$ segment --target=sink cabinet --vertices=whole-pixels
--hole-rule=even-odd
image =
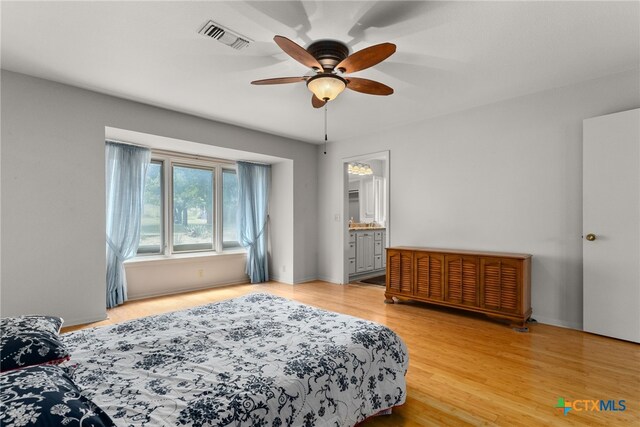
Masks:
[[[385,230],[375,229],[368,230],[351,230],[349,233],[349,247],[348,251],[349,263],[349,276],[370,275],[376,273],[383,274],[386,266],[385,248]]]
[[[373,232],[360,231],[356,233],[356,273],[361,273],[371,271],[374,269],[374,236]]]

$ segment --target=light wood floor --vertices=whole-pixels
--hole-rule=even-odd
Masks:
[[[104,325],[235,297],[252,292],[267,292],[325,309],[352,315],[385,324],[399,334],[408,345],[410,357],[407,403],[389,416],[381,416],[366,422],[366,426],[465,425],[541,426],[548,425],[640,425],[640,345],[576,331],[539,324],[531,326],[529,333],[517,333],[504,324],[475,315],[435,308],[417,303],[384,305],[383,288],[375,285],[336,285],[323,282],[312,282],[295,286],[273,283],[262,285],[240,285],[130,302],[109,311],[108,320],[83,327]],[[565,417],[554,407],[560,396],[567,400],[625,400],[627,409],[622,412],[570,411]],[[70,327],[66,331],[82,328]]]

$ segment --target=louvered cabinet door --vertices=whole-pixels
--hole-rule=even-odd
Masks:
[[[414,256],[414,295],[433,300],[443,300],[443,291],[444,275],[443,273],[444,259],[443,255],[424,252],[416,252]]]
[[[479,277],[478,258],[470,256],[445,255],[445,301],[453,303],[479,307]]]
[[[408,251],[389,250],[387,254],[388,258],[387,265],[387,270],[389,275],[388,284],[389,290],[393,292],[407,295],[411,295],[412,283],[412,271],[413,253]]]
[[[480,258],[480,272],[482,295],[482,306],[487,309],[510,313],[519,313],[521,304],[522,274],[522,264],[519,260],[494,258]]]

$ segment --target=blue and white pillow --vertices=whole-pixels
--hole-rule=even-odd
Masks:
[[[8,427],[34,426],[111,427],[115,425],[108,415],[90,400],[82,395],[80,391],[63,369],[57,366],[44,365],[42,366],[33,366],[0,374],[0,399],[3,407],[0,413],[0,425]]]
[[[29,316],[9,317],[0,319],[0,373],[28,366],[60,363],[69,359],[69,353],[64,345],[59,339],[59,333],[63,320],[56,316]]]

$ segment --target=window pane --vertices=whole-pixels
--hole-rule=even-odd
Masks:
[[[223,180],[222,206],[223,212],[222,218],[223,226],[223,248],[239,246],[238,232],[237,227],[238,193],[238,183],[236,171],[224,169],[222,174]]]
[[[173,252],[186,251],[213,250],[214,226],[213,203],[213,171],[183,166],[173,166]]]
[[[162,162],[152,161],[148,168],[146,176],[144,196],[144,205],[141,225],[140,242],[139,240],[138,254],[158,254],[162,253],[163,243],[163,235],[162,231],[163,227],[162,172]]]

